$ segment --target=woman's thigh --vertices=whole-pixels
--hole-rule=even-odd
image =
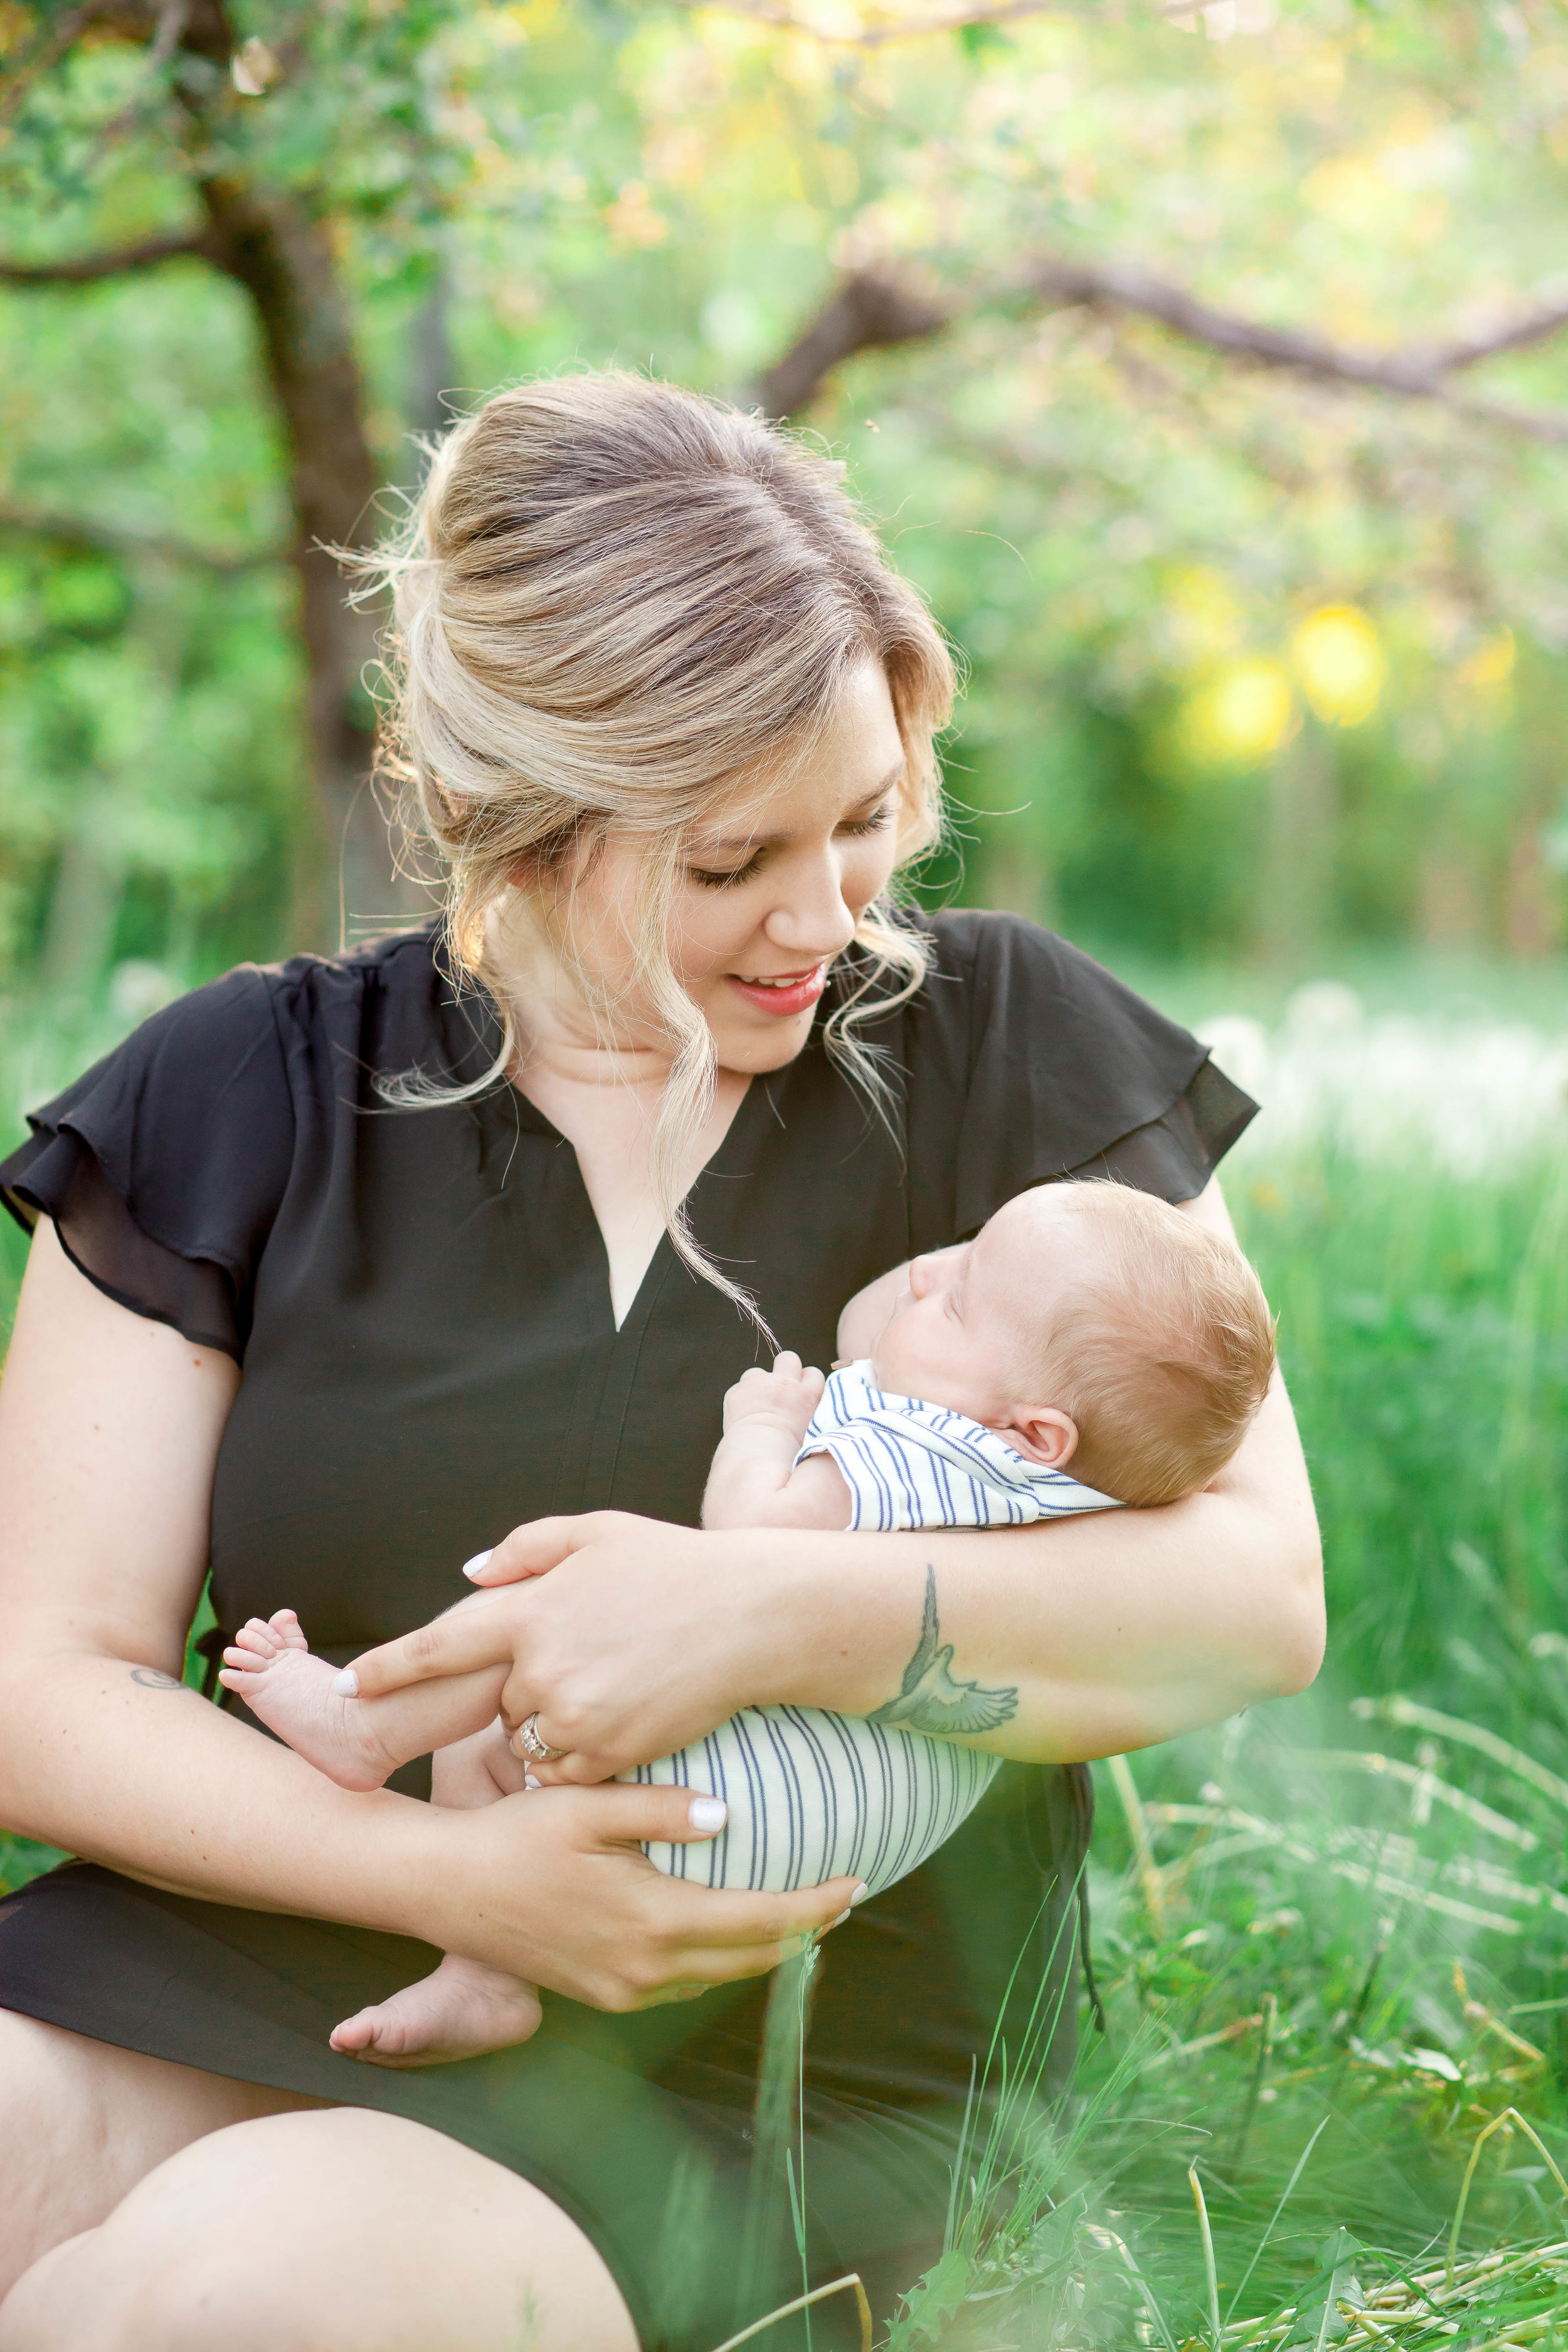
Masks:
[[[584,2233],[541,2191],[499,2165],[420,2124],[358,2109],[341,2107],[236,2124],[172,2156],[134,2187],[105,2221],[42,2258],[0,2308],[0,2352],[52,2352],[89,2343],[96,2352],[637,2352],[634,2326],[608,2270]]]
[[[27,2266],[60,2242],[103,2221],[139,2180],[190,2143],[238,2122],[322,2104],[114,2047],[8,2011],[0,2010],[0,2298]]]

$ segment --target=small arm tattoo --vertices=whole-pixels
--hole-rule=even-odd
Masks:
[[[955,1679],[951,1672],[954,1645],[941,1644],[934,1569],[928,1562],[921,1636],[903,1675],[900,1693],[873,1712],[868,1719],[875,1724],[903,1725],[927,1735],[978,1734],[994,1729],[1016,1715],[1019,1695],[1016,1686],[991,1687]]]
[[[184,1690],[186,1686],[183,1680],[155,1667],[139,1666],[131,1669],[131,1679],[141,1686],[157,1690]]]

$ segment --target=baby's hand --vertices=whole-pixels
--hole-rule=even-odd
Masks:
[[[786,1431],[798,1446],[826,1385],[823,1372],[814,1367],[804,1367],[798,1356],[789,1350],[778,1355],[771,1372],[753,1366],[725,1395],[722,1423],[726,1436],[743,1423],[764,1422]]]

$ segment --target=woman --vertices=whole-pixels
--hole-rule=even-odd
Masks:
[[[1144,1745],[1310,1679],[1321,1638],[1311,1500],[1281,1391],[1215,1488],[1173,1508],[986,1535],[700,1534],[693,1527],[723,1391],[760,1347],[756,1318],[820,1362],[843,1299],[892,1263],[955,1242],[1026,1184],[1099,1171],[1225,1220],[1211,1167],[1251,1112],[1194,1042],[1062,943],[1012,918],[895,916],[884,893],[936,828],[933,737],[952,694],[942,642],[819,461],[754,421],[636,378],[586,375],[499,395],[445,444],[394,580],[401,751],[426,825],[450,869],[449,950],[426,930],[339,958],[237,972],[161,1014],[44,1112],[0,1177],[37,1231],[0,1404],[0,1819],[85,1857],[0,1906],[0,2352],[75,2344],[427,2352],[710,2344],[799,2284],[788,2208],[746,2178],[766,1970],[847,1910],[848,1883],[784,1896],[719,1893],[654,1874],[637,1842],[697,1835],[679,1790],[586,1785],[704,1733],[742,1704],[790,1700],[864,1715],[895,1694],[920,1635],[929,1562],[956,1673],[1018,1693],[993,1749],[1015,1760],[957,1839],[824,1943],[805,2085],[807,2259],[821,2278],[857,2264],[888,2302],[931,2256],[946,2191],[944,2119],[1031,1933],[1065,2002],[1068,1908],[1085,1831],[1081,1759]],[[459,1563],[489,1548],[493,1598],[405,1645],[416,1672],[514,1657],[508,1709],[565,1755],[552,1790],[454,1814],[395,1790],[351,1796],[178,1684],[184,1640],[209,1561],[220,1626],[293,1604],[327,1655],[345,1659],[437,1615],[458,1595]],[[553,1995],[538,2037],[496,2057],[414,2072],[360,2065],[326,2046],[332,2021],[432,1965],[434,1945],[493,1962]]]

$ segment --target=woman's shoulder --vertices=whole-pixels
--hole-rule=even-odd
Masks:
[[[159,1010],[52,1099],[28,1112],[29,1138],[0,1162],[0,1201],[26,1227],[47,1214],[82,1271],[121,1303],[238,1356],[248,1327],[254,1270],[293,1172],[302,1134],[322,1131],[315,1110],[333,1095],[356,1096],[366,1084],[366,1041],[378,1040],[410,1064],[427,1059],[432,1011],[440,988],[435,940],[429,929],[379,940],[339,957],[299,956],[271,966],[241,965]],[[220,1269],[221,1285],[190,1269]]]
[[[1005,910],[955,908],[911,912],[905,918],[931,940],[931,966],[917,1003],[927,1027],[963,1039],[971,1068],[992,1049],[1010,1054],[1026,1049],[1031,1061],[1047,1060],[1064,1066],[1081,1063],[1105,1072],[1107,1053],[1125,1077],[1137,1069],[1157,1073],[1160,1086],[1180,1069],[1179,1086],[1187,1084],[1205,1053],[1188,1031],[1164,1015],[1084,950],[1026,917]]]
[[[165,1070],[182,1076],[184,1092],[192,1099],[219,1092],[233,1105],[247,1095],[267,1098],[280,1087],[290,1096],[340,1088],[346,1056],[357,1073],[429,1061],[432,1042],[457,999],[442,961],[433,924],[370,941],[337,954],[302,953],[268,964],[245,963],[185,993],[150,1017],[78,1085],[111,1070],[120,1081],[145,1086]]]
[[[909,1086],[911,1165],[942,1202],[956,1234],[974,1230],[1004,1201],[1033,1184],[1071,1175],[1110,1176],[1177,1201],[1195,1195],[1257,1108],[1211,1065],[1204,1044],[1071,942],[1014,913],[956,909],[909,917],[931,940],[930,974],[909,1005],[904,1059]]]

